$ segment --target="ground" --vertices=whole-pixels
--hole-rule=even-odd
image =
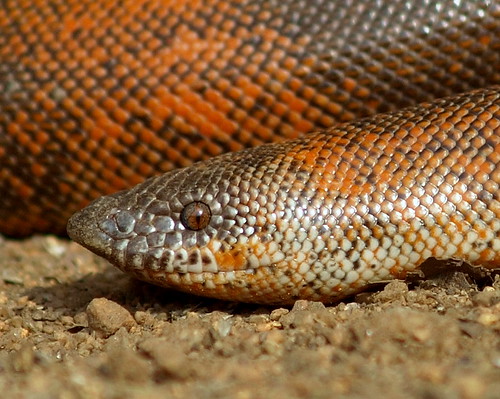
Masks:
[[[327,306],[316,302],[300,301],[290,308],[256,306],[197,298],[135,281],[67,239],[45,236],[22,240],[0,239],[0,389],[4,398],[214,398],[385,398],[440,398],[487,399],[500,398],[500,276],[487,276],[479,282],[468,274],[454,271],[411,283],[395,281],[373,292],[361,294],[344,302]]]

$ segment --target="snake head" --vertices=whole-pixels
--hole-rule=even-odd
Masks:
[[[73,215],[68,223],[68,234],[75,241],[111,262],[120,269],[148,282],[206,296],[255,302],[292,302],[291,295],[285,288],[281,291],[275,287],[287,285],[277,283],[280,279],[286,283],[289,279],[282,276],[288,271],[279,271],[278,265],[286,257],[279,244],[281,240],[280,223],[286,205],[278,196],[279,181],[285,173],[280,173],[280,162],[276,154],[284,152],[271,144],[257,151],[247,151],[220,157],[150,179],[130,190],[99,198],[82,210]]]

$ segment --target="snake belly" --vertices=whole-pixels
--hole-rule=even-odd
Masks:
[[[295,138],[304,132],[446,96],[500,84],[500,5],[498,0],[459,1],[453,0],[122,0],[2,0],[0,4],[0,208],[0,233],[17,236],[64,232],[68,217],[98,196],[128,188],[150,177],[212,156],[286,138]]]
[[[500,86],[422,104],[397,112],[382,114],[308,134],[301,138],[224,155],[152,178],[130,190],[100,198],[71,218],[67,226],[70,237],[108,260],[120,269],[146,281],[196,294],[224,299],[274,304],[288,304],[300,298],[331,302],[362,290],[370,283],[403,277],[416,269],[428,258],[461,260],[470,264],[500,268]]]

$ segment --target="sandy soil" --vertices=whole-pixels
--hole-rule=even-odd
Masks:
[[[214,398],[252,398],[275,397],[298,398],[466,398],[500,398],[500,277],[488,276],[480,281],[460,272],[452,272],[414,283],[393,282],[373,293],[365,293],[334,306],[300,300],[291,308],[262,307],[196,298],[166,290],[133,280],[68,240],[47,236],[18,241],[4,239],[0,240],[0,396],[7,398]]]

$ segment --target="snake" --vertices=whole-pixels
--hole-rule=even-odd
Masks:
[[[50,0],[5,1],[0,9],[0,233],[20,237],[36,233],[63,233],[67,224],[70,237],[140,279],[200,295],[249,302],[288,304],[300,298],[330,302],[363,290],[368,283],[403,277],[429,258],[460,260],[493,269],[499,268],[500,236],[499,165],[500,4],[495,0],[471,2],[446,0],[343,1],[311,0],[212,0],[202,1],[174,0]]]

